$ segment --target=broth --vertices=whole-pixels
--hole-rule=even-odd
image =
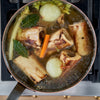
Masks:
[[[50,35],[55,32],[61,28],[65,28],[69,31],[68,25],[85,20],[87,22],[88,28],[88,32],[90,43],[92,44],[91,47],[92,49],[90,54],[86,56],[82,56],[82,58],[80,62],[76,65],[62,77],[61,76],[57,78],[53,78],[49,76],[47,77],[43,80],[37,84],[35,84],[22,72],[24,71],[22,71],[18,68],[17,67],[12,61],[9,61],[10,68],[12,72],[16,77],[17,79],[27,86],[31,88],[39,91],[48,92],[53,92],[65,89],[66,88],[68,88],[72,86],[77,83],[77,81],[81,80],[82,78],[90,67],[89,67],[93,58],[94,52],[94,48],[95,48],[94,44],[93,33],[91,27],[88,23],[84,16],[76,9],[72,6],[71,5],[71,10],[70,15],[65,14],[64,17],[65,15],[64,22],[65,20],[65,24],[64,26],[60,26],[56,21],[52,22],[48,22],[41,20],[40,19],[37,25],[38,26],[45,27],[47,31],[48,34]],[[27,50],[31,53],[29,54],[34,54],[40,63],[44,66],[45,69],[47,61],[51,58],[53,57],[57,57],[59,58],[61,50],[62,51],[64,50],[62,49],[58,52],[54,52],[53,54],[49,55],[44,55],[46,56],[42,59],[35,55],[37,54],[35,53],[34,53],[32,48],[28,48],[26,45]],[[13,23],[15,23],[15,20],[14,20],[10,27],[9,30],[7,40],[7,45],[6,49],[7,57],[8,59],[8,54],[9,40],[11,35],[10,33],[14,24]],[[29,6],[31,13],[34,13],[39,14],[39,10],[38,12],[34,7],[33,9],[32,4],[29,5]],[[13,56],[14,55],[13,59],[14,59],[19,56],[14,50],[14,52]],[[66,48],[64,49],[72,51],[76,52],[73,49],[73,47],[68,47],[70,48]]]

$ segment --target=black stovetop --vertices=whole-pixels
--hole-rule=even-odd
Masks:
[[[99,45],[100,41],[100,37],[99,39],[100,35],[100,0],[76,0],[80,2],[74,3],[77,7],[78,7],[88,16],[92,23],[94,27],[96,33],[98,46],[97,54],[95,62],[91,70],[84,80],[85,81],[100,82],[100,43]],[[2,39],[3,32],[6,25],[9,20],[14,13],[16,11],[22,6],[26,4],[22,2],[25,0],[1,0],[1,37]],[[1,57],[1,80],[4,81],[13,81],[14,79],[8,71],[4,62],[3,57]],[[11,2],[13,1],[17,1],[17,3]],[[69,1],[76,1],[74,0],[66,0]],[[2,53],[1,54],[2,56]]]

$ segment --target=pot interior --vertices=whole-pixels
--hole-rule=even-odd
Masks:
[[[71,13],[70,15],[66,15],[66,20],[67,20],[69,21],[65,23],[72,24],[76,22],[79,22],[83,20],[85,20],[86,21],[88,26],[88,30],[90,41],[92,45],[92,51],[90,55],[83,57],[82,56],[82,60],[77,65],[62,77],[56,78],[57,79],[53,79],[49,77],[48,77],[39,83],[35,85],[19,68],[11,61],[8,60],[8,51],[9,41],[10,31],[14,24],[16,16],[25,8],[25,6],[19,10],[15,15],[14,13],[14,15],[8,23],[7,27],[6,28],[4,33],[3,44],[3,49],[5,62],[8,68],[15,78],[24,85],[29,88],[35,90],[43,92],[54,92],[64,90],[69,88],[73,86],[81,80],[86,74],[90,69],[95,58],[96,46],[95,34],[92,26],[88,19],[79,9],[72,5],[71,6]],[[34,2],[34,1],[30,3],[26,5],[27,6],[28,5],[30,8],[31,10],[32,5]],[[48,59],[47,57],[46,61]],[[69,2],[64,2],[67,3]]]

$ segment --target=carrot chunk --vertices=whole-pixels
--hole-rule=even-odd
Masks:
[[[43,46],[40,54],[40,58],[43,58],[45,55],[48,45],[49,39],[50,39],[50,35],[45,35]]]

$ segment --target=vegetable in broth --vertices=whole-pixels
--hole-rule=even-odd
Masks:
[[[60,76],[62,73],[62,68],[61,70],[62,62],[57,58],[51,58],[47,63],[46,65],[46,69],[49,74],[52,78],[56,78]]]
[[[22,11],[20,15],[16,17],[16,20],[14,24],[11,36],[9,46],[9,60],[12,60],[13,58],[13,47],[14,43],[13,45],[13,40],[15,40],[17,35],[18,30],[23,19],[24,17],[25,19],[26,15],[30,13],[29,8],[27,5],[26,8]]]
[[[61,15],[61,11],[60,10],[56,5],[50,4],[45,4],[45,5],[41,7],[40,11],[40,15],[41,15],[44,21],[52,22],[53,21],[57,20],[57,18]]]

